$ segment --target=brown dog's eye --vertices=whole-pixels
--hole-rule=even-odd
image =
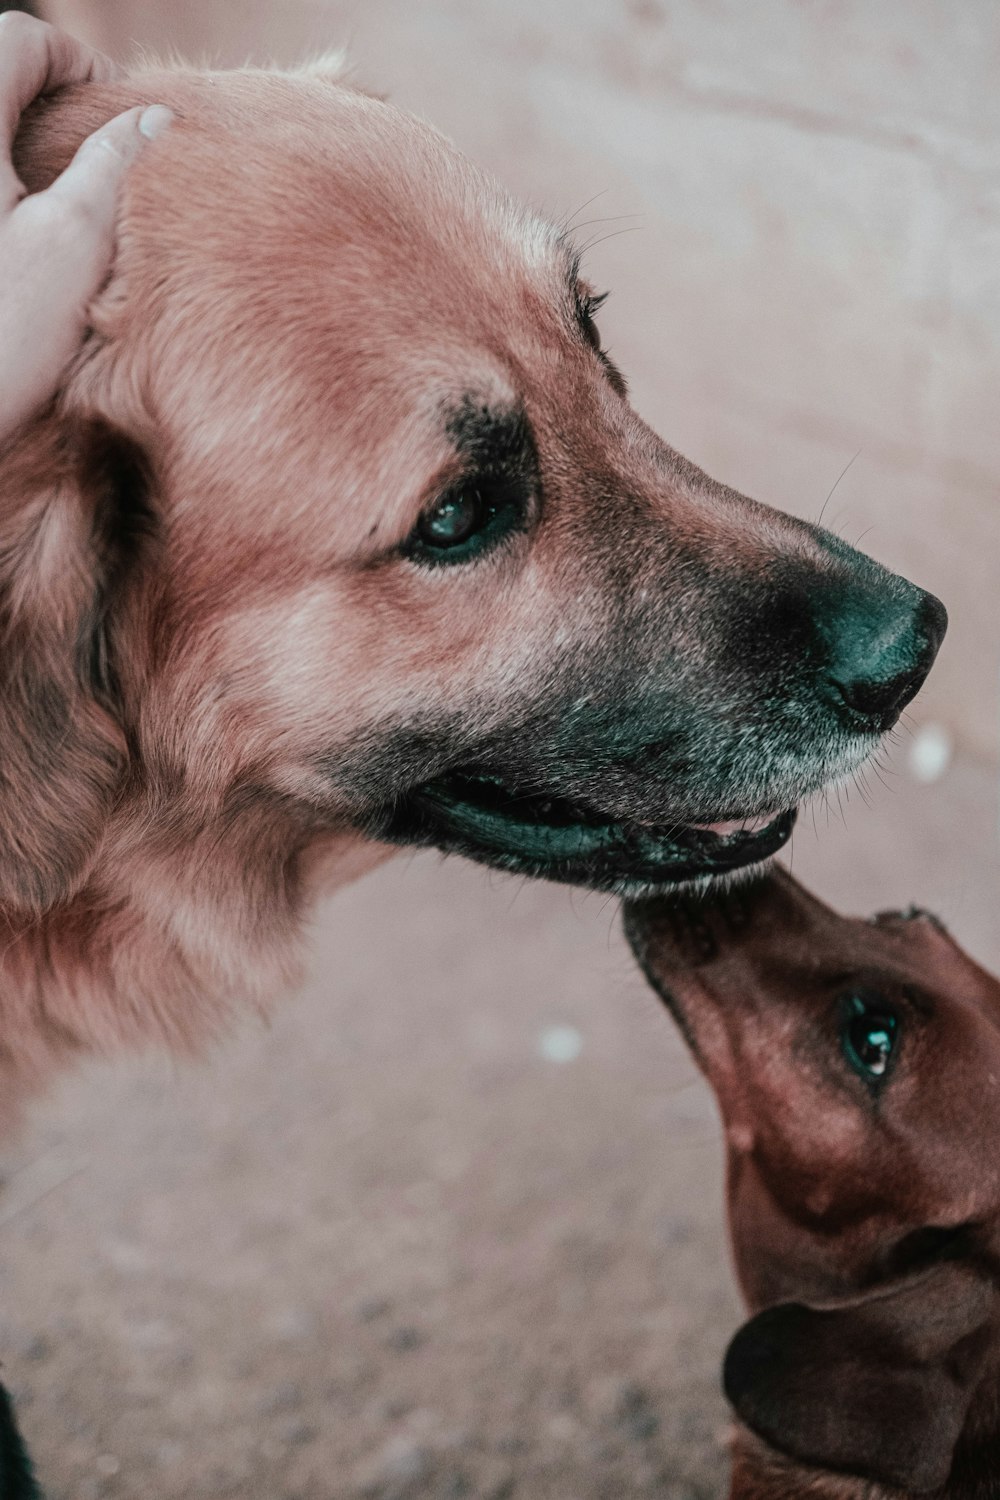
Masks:
[[[474,483],[470,482],[447,493],[422,515],[404,548],[405,554],[417,561],[455,563],[470,560],[497,544],[512,531],[523,526],[525,517],[524,493],[522,487],[511,480],[492,478]]]
[[[843,1003],[844,1016],[841,1034],[842,1049],[846,1059],[856,1073],[868,1082],[878,1082],[886,1075],[898,1038],[899,1024],[898,1017],[875,998],[856,994],[846,997]]]

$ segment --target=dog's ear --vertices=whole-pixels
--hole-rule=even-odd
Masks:
[[[143,514],[146,483],[138,450],[100,425],[89,423],[73,430],[45,419],[24,434],[0,463],[0,904],[38,913],[69,895],[88,870],[123,777],[128,754],[119,719],[117,686],[107,647],[106,620],[137,544],[137,515]]]
[[[813,1307],[790,1302],[760,1312],[737,1333],[728,1350],[724,1370],[724,1389],[742,1422],[774,1448],[811,1467],[846,1472],[912,1493],[934,1491],[946,1482],[988,1348],[995,1289],[983,1274],[957,1263],[943,1263],[929,1273],[904,1279],[837,1306]]]

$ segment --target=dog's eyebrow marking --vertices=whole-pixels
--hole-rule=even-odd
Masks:
[[[515,470],[535,466],[535,451],[530,426],[521,406],[498,408],[467,395],[448,415],[446,429],[461,456],[467,460],[470,468],[485,470]]]

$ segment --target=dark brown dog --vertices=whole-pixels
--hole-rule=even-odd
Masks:
[[[884,913],[867,922],[835,915],[783,873],[712,904],[671,905],[661,898],[628,904],[627,933],[647,976],[671,1009],[718,1098],[727,1139],[729,1218],[736,1270],[753,1317],[731,1344],[725,1366],[725,1388],[746,1427],[737,1441],[732,1494],[746,1500],[810,1495],[853,1500],[903,1494],[982,1500],[1000,1495],[1000,984],[965,955],[931,915]]]

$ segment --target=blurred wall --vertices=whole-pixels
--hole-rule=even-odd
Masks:
[[[991,0],[811,0],[466,0],[48,0],[47,13],[121,58],[138,42],[232,65],[246,60],[292,62],[309,49],[347,43],[361,82],[426,116],[552,216],[577,216],[592,279],[615,288],[601,327],[631,382],[637,408],[671,441],[720,479],[813,520],[847,464],[826,511],[825,522],[942,596],[953,616],[949,641],[911,719],[941,721],[964,750],[994,759],[997,749],[1000,422],[996,414],[1000,319],[1000,8]]]

